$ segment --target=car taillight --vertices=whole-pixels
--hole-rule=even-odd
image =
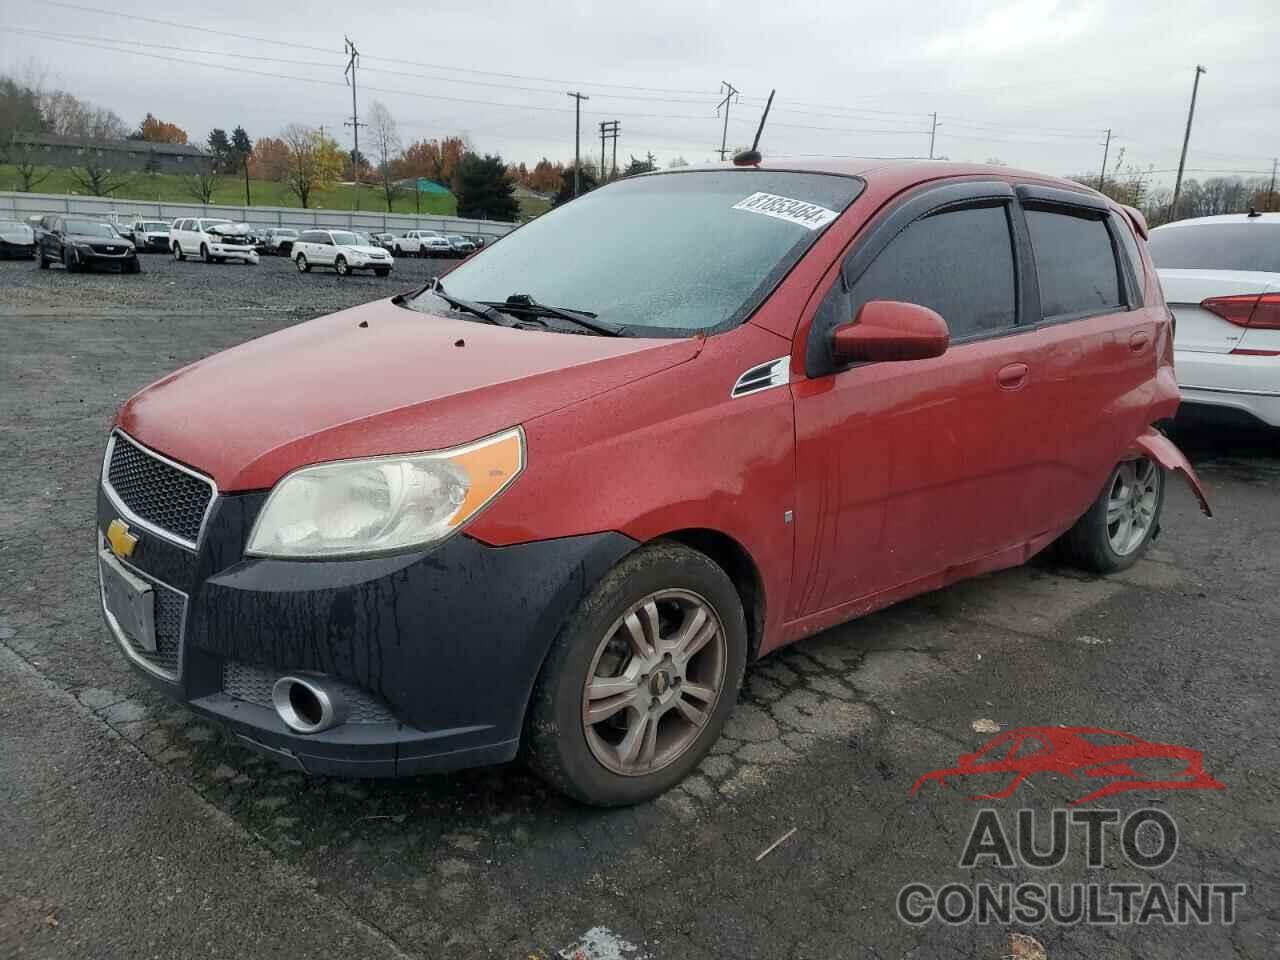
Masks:
[[[1265,293],[1261,294],[1233,295],[1208,298],[1201,302],[1200,306],[1235,325],[1251,329],[1261,329],[1280,330],[1280,293]]]

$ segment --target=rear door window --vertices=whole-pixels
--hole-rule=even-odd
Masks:
[[[1079,215],[1058,210],[1030,209],[1025,211],[1038,276],[1042,311],[1046,319],[1102,313],[1124,308],[1119,269],[1108,228],[1102,216],[1083,212]]]
[[[953,341],[995,333],[1013,327],[1016,321],[1015,270],[1011,232],[1004,205],[942,211],[914,222],[889,244],[851,286],[843,320],[852,319],[863,304],[871,300],[894,300],[920,304],[936,311],[947,321]]]

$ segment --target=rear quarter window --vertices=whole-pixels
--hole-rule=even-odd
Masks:
[[[1046,318],[1091,314],[1124,307],[1120,285],[1120,275],[1109,231],[1104,220],[1096,216],[1079,215],[1053,210],[1027,209],[1025,213],[1032,246],[1039,283],[1042,312]]]

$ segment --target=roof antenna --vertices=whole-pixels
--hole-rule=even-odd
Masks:
[[[732,162],[737,166],[758,166],[762,160],[762,156],[758,149],[761,136],[777,88],[771,90],[766,104],[751,148],[735,155]]]

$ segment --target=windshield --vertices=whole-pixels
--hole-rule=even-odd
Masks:
[[[204,230],[208,230],[215,227],[232,226],[233,222],[229,220],[221,219],[207,219],[200,221],[200,222]]]
[[[336,245],[344,246],[367,245],[367,242],[363,236],[354,232],[340,231],[333,231],[331,235],[333,240]]]
[[[1212,223],[1163,228],[1151,231],[1148,247],[1154,264],[1159,268],[1251,271],[1280,273],[1280,223],[1256,222]]]
[[[835,217],[855,199],[864,185],[859,179],[833,175],[734,169],[653,175],[624,180],[592,192],[529,223],[449,272],[445,286],[451,295],[479,302],[498,302],[517,294],[529,295],[540,303],[592,313],[609,324],[651,335],[677,335],[726,328],[742,321],[756,308]],[[423,295],[420,309],[438,309],[439,301]]]
[[[140,228],[146,231],[157,232],[168,232],[169,228],[169,224],[164,222],[145,222],[141,224]]]
[[[28,229],[27,225],[11,220],[0,220],[0,230],[8,231],[17,230]]]
[[[298,231],[290,228],[286,228],[284,229],[279,229],[275,230],[275,235],[282,237],[298,237]]]
[[[65,233],[87,236],[110,238],[114,238],[119,235],[110,224],[85,220],[69,219],[65,221]]]

